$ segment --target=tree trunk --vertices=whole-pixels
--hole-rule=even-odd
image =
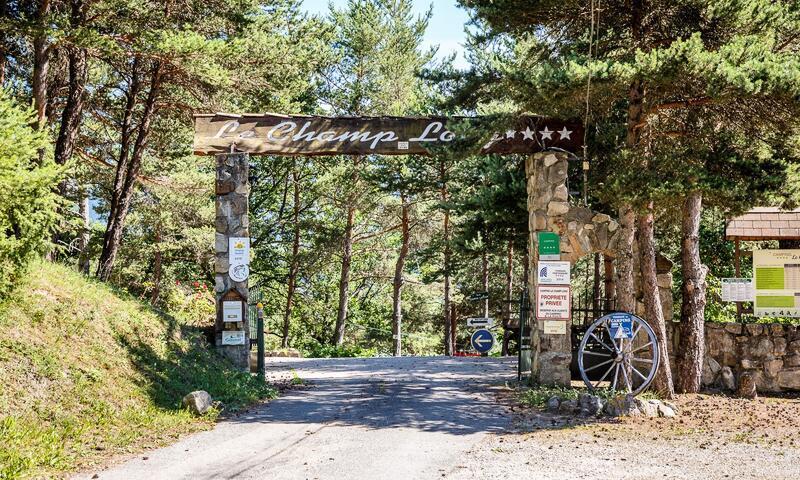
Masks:
[[[457,315],[457,307],[456,303],[451,302],[450,317],[450,340],[452,347],[453,352],[457,351],[456,350],[457,342],[457,335],[456,337],[457,330],[456,328],[458,316]]]
[[[443,311],[444,323],[444,339],[445,355],[451,356],[454,352],[454,344],[451,331],[452,329],[450,315],[450,264],[451,260],[450,239],[450,210],[446,207],[444,211],[443,226],[444,248],[444,307]],[[440,179],[441,183],[440,196],[442,203],[446,203],[449,199],[449,194],[446,179],[446,169],[444,159],[440,163]]]
[[[407,196],[401,192],[401,246],[396,263],[393,284],[393,303],[392,324],[393,346],[393,356],[402,356],[402,294],[404,265],[409,249],[410,236],[409,231],[409,207]]]
[[[80,128],[84,102],[84,94],[88,71],[87,53],[84,49],[73,46],[67,46],[69,79],[66,101],[62,113],[60,126],[55,146],[54,157],[57,164],[64,165],[71,159],[74,149],[77,136]],[[70,23],[73,28],[81,26],[85,21],[85,13],[82,1],[72,1]]]
[[[333,341],[334,345],[339,346],[343,344],[345,331],[345,324],[347,317],[348,310],[349,290],[350,273],[352,260],[352,237],[354,225],[355,208],[352,203],[347,206],[347,221],[344,233],[340,281],[339,284],[339,299],[336,322]]]
[[[488,292],[489,286],[489,270],[488,253],[485,247],[482,253],[482,266],[481,271],[482,277],[482,292]],[[482,317],[487,318],[489,315],[489,298],[482,299]]]
[[[151,294],[150,303],[154,305],[157,303],[160,293],[160,284],[163,270],[162,261],[163,261],[161,248],[162,234],[161,224],[157,223],[155,228],[154,245],[155,249],[154,254],[153,281],[154,286]]]
[[[90,270],[90,259],[88,249],[90,238],[90,229],[91,225],[89,197],[85,187],[79,188],[79,213],[83,223],[78,240],[79,256],[78,270],[82,273],[89,276]]]
[[[508,324],[511,322],[511,316],[513,296],[513,266],[514,244],[513,234],[511,239],[509,239],[507,248],[506,283],[506,301],[504,311],[505,323]]]
[[[296,161],[295,159],[292,172],[293,188],[293,235],[292,250],[289,273],[287,281],[287,298],[283,321],[283,328],[281,340],[281,347],[287,349],[288,345],[291,316],[293,308],[293,300],[299,268],[300,228],[299,220],[300,212],[300,184]]]
[[[54,160],[59,165],[64,165],[71,160],[74,151],[76,139],[80,130],[84,105],[84,94],[88,71],[87,55],[85,50],[74,46],[68,46],[68,83],[67,94],[54,149]],[[70,25],[74,28],[80,27],[85,22],[85,13],[82,1],[73,1],[71,7]],[[64,223],[62,221],[60,230],[53,233],[53,243],[57,245],[65,240]],[[64,178],[59,182],[58,193],[64,199],[67,195],[69,178]],[[68,214],[59,207],[59,216],[65,218]],[[50,258],[54,256],[55,252],[50,252]]]
[[[6,47],[9,40],[9,36],[5,34],[0,34],[0,88],[4,87],[6,68],[8,64],[8,51]],[[0,18],[5,18],[8,13],[10,5],[7,4],[10,2],[0,2]]]
[[[616,274],[616,310],[632,313],[636,312],[636,301],[634,279],[633,244],[635,238],[636,228],[636,215],[630,205],[624,205],[620,210],[620,239],[618,245],[618,250]]]
[[[609,312],[616,309],[615,302],[616,304],[616,283],[614,278],[615,272],[613,258],[612,258],[604,254],[604,295],[605,299],[604,304],[604,311]]]
[[[100,279],[106,281],[110,278],[121,241],[125,222],[137,177],[146,145],[155,111],[156,101],[161,88],[162,70],[160,64],[156,63],[152,75],[149,93],[137,129],[137,135],[129,161],[124,161],[127,157],[127,142],[129,138],[125,138],[125,121],[123,121],[123,141],[121,147],[121,159],[118,163],[107,227],[104,237],[103,247],[99,261],[97,275]]]
[[[339,301],[335,328],[333,340],[334,345],[339,346],[343,344],[348,310],[350,273],[352,261],[353,234],[356,210],[355,205],[355,194],[352,193],[348,196],[346,217],[347,217],[343,240],[342,262],[339,286]],[[358,169],[360,165],[361,157],[357,156],[353,158],[353,164],[352,183],[351,188],[356,189],[359,177]]]
[[[594,318],[599,318],[602,309],[601,286],[601,253],[594,253],[593,278],[593,286],[592,291],[593,301],[592,306]]]
[[[636,305],[636,299],[634,282],[633,247],[636,231],[636,216],[630,203],[626,202],[619,207],[620,227],[620,238],[617,249],[617,273],[616,290],[617,300],[616,310],[635,313]],[[640,141],[641,124],[643,120],[644,85],[639,78],[635,78],[630,84],[628,92],[627,122],[626,129],[626,147],[632,154],[636,151]],[[644,13],[643,0],[633,0],[630,11],[632,45],[634,49],[639,48],[642,41],[642,21]]]
[[[36,115],[36,129],[44,128],[47,118],[47,83],[49,69],[50,55],[50,46],[47,40],[47,34],[43,31],[39,31],[32,40],[33,52],[33,68],[31,84],[34,110]],[[47,17],[50,12],[50,0],[42,0],[37,11],[37,27],[43,30],[47,30]]]
[[[660,345],[660,366],[655,378],[655,385],[660,394],[667,398],[673,398],[674,390],[668,354],[668,342],[665,321],[662,310],[657,281],[654,229],[653,204],[651,200],[648,205],[646,211],[639,215],[639,241],[641,280],[645,310],[645,318],[655,332]]]
[[[525,248],[523,255],[523,279],[522,284],[523,288],[528,288],[529,282],[530,263],[530,259],[529,248]]]
[[[681,330],[679,350],[677,355],[679,375],[677,381],[677,390],[684,393],[696,393],[700,390],[703,365],[705,356],[704,323],[704,314],[706,302],[706,277],[707,269],[701,262],[699,247],[699,232],[702,207],[702,192],[696,191],[690,193],[684,201],[682,212],[682,236],[681,251],[683,284],[682,282]]]

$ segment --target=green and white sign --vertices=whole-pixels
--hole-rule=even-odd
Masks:
[[[755,250],[753,254],[753,266],[755,290],[754,315],[759,316],[790,317],[800,317],[800,250]]]
[[[551,232],[537,232],[537,237],[539,260],[560,260],[560,238],[558,234]]]

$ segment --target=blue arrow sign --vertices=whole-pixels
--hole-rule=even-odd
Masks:
[[[472,334],[471,339],[471,345],[477,352],[481,353],[485,353],[490,351],[494,345],[495,340],[493,334],[489,330],[483,329],[479,329]]]

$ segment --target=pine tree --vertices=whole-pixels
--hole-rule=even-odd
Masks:
[[[514,49],[492,65],[492,70],[472,77],[472,85],[481,85],[492,98],[510,98],[523,110],[564,117],[585,114],[587,83],[591,81],[590,96],[591,122],[599,134],[616,138],[611,149],[593,152],[593,158],[614,163],[621,175],[614,179],[624,234],[623,252],[631,252],[634,222],[630,207],[637,211],[646,312],[661,341],[666,345],[655,280],[653,224],[657,188],[663,178],[650,183],[641,174],[657,168],[656,162],[675,147],[675,137],[686,138],[713,131],[715,135],[740,135],[768,145],[776,133],[796,127],[797,95],[800,90],[800,62],[797,51],[798,10],[795,2],[769,2],[764,0],[660,1],[602,2],[602,16],[593,2],[566,2],[506,0],[462,0],[489,28],[491,35],[504,34],[514,39]],[[632,310],[633,287],[629,258],[619,263],[620,278],[617,285],[620,308]],[[657,386],[667,395],[671,394],[670,375],[665,349]],[[703,335],[695,326],[689,333]],[[690,358],[696,366],[703,358]],[[774,133],[762,136],[766,129]]]
[[[333,113],[341,115],[368,115],[401,114],[413,110],[419,94],[419,83],[415,76],[417,72],[426,62],[426,54],[420,51],[420,46],[430,13],[418,19],[411,14],[412,2],[408,0],[350,0],[342,10],[332,9],[331,20],[335,30],[334,47],[339,55],[338,60],[324,75],[323,99]],[[352,156],[347,171],[347,190],[344,194],[343,206],[345,222],[342,237],[342,257],[337,314],[332,343],[338,346],[343,343],[348,313],[351,268],[353,260],[353,244],[357,226],[359,205],[372,187],[361,180],[375,159],[363,156]],[[401,281],[395,281],[395,290],[398,309]],[[399,315],[399,309],[393,315]]]

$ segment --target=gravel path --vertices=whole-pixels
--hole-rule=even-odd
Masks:
[[[515,379],[515,359],[420,357],[362,359],[270,359],[268,372],[273,380],[287,381],[296,375],[309,383],[245,414],[222,422],[212,430],[192,435],[171,446],[140,455],[106,471],[81,473],[77,478],[144,480],[179,479],[344,479],[349,480],[412,479],[639,479],[800,479],[800,399],[761,399],[756,402],[706,396],[684,397],[677,402],[684,411],[677,419],[584,420],[566,418],[519,408],[505,382]]]
[[[676,399],[682,413],[675,419],[656,418],[594,419],[572,418],[524,409],[515,414],[515,431],[488,437],[469,453],[466,461],[458,465],[447,475],[447,479],[506,479],[512,476],[531,479],[565,480],[605,478],[619,480],[669,479],[692,480],[743,479],[797,480],[800,476],[800,398],[760,398],[754,402],[717,395],[684,395]]]
[[[493,432],[504,432],[510,425],[510,418],[494,405],[492,397],[483,390],[516,378],[515,360],[487,358],[404,357],[400,358],[348,359],[270,359],[269,367],[272,378],[291,377],[292,371],[311,384],[307,387],[288,391],[281,397],[240,417],[222,422],[213,430],[190,436],[169,447],[147,453],[109,470],[83,473],[79,478],[142,480],[179,479],[411,479],[440,478],[464,457],[464,453]]]

